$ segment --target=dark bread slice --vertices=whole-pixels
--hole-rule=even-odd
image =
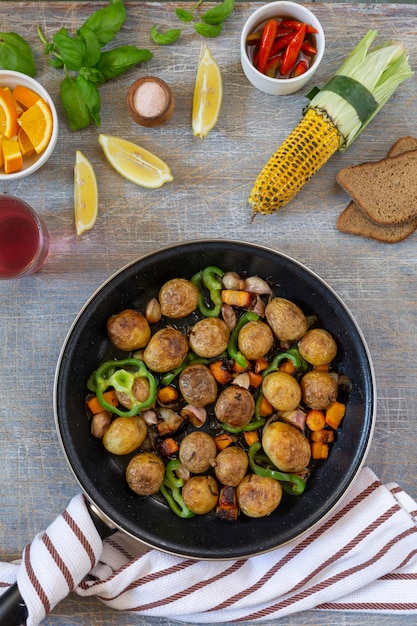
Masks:
[[[376,240],[383,243],[396,243],[403,240],[414,232],[417,228],[417,219],[412,220],[404,224],[394,225],[378,225],[372,222],[352,200],[337,219],[336,225],[339,231],[350,234],[361,236],[367,238]]]
[[[337,181],[374,224],[384,225],[403,224],[417,217],[417,150],[410,150],[400,155],[375,162],[368,162],[343,168],[337,175]]]
[[[387,157],[393,157],[403,153],[407,151],[413,150],[417,150],[417,138],[410,136],[406,136],[400,138],[395,142],[387,153]]]

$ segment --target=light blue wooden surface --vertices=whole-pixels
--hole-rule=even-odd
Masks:
[[[317,272],[346,302],[363,332],[373,358],[378,389],[378,413],[374,439],[367,462],[383,481],[398,481],[410,495],[417,497],[415,408],[417,404],[417,360],[416,235],[398,244],[389,246],[339,233],[334,224],[349,199],[336,183],[336,172],[345,165],[382,158],[396,138],[417,133],[415,106],[417,92],[415,76],[403,86],[347,153],[335,155],[290,205],[277,214],[252,221],[247,196],[261,166],[299,120],[307,91],[281,99],[258,93],[247,83],[239,62],[239,34],[245,19],[257,5],[239,2],[221,37],[208,43],[221,68],[224,82],[224,101],[218,125],[205,141],[193,137],[190,125],[192,93],[201,39],[188,31],[175,46],[157,47],[148,40],[151,24],[174,25],[173,4],[127,2],[128,19],[117,41],[153,49],[154,60],[102,88],[102,131],[136,141],[165,159],[171,166],[175,181],[156,191],[142,189],[125,180],[109,167],[97,142],[99,130],[92,126],[75,134],[69,130],[59,105],[59,73],[47,67],[34,27],[39,22],[50,35],[63,25],[74,31],[99,3],[53,2],[8,2],[1,6],[2,30],[13,30],[25,36],[35,47],[39,81],[51,92],[60,111],[60,137],[51,162],[28,179],[0,185],[0,191],[16,195],[32,204],[43,215],[52,235],[52,253],[48,264],[37,276],[0,283],[0,559],[9,561],[19,557],[26,543],[59,514],[78,489],[64,460],[55,431],[52,401],[55,366],[63,340],[80,307],[108,276],[140,255],[170,243],[206,237],[224,237],[261,243],[288,254]],[[417,64],[417,5],[374,4],[316,3],[312,7],[324,26],[327,44],[323,63],[315,77],[316,85],[325,81],[370,27],[378,29],[382,38],[398,38],[406,44],[413,69]],[[125,99],[130,82],[147,73],[160,76],[172,86],[178,103],[170,124],[157,129],[144,129],[134,124],[126,114]],[[69,597],[43,622],[49,626],[169,626],[171,621],[136,617],[107,610],[97,601]],[[73,216],[73,167],[76,149],[82,150],[96,168],[100,198],[100,215],[93,230],[77,238]],[[416,618],[388,616],[307,612],[279,620],[281,626],[412,626]]]

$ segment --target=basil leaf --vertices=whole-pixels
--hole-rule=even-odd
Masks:
[[[90,29],[88,27],[82,26],[79,31],[79,35],[82,39],[85,45],[85,53],[83,59],[83,66],[92,67],[96,65],[100,57],[101,52],[101,48],[100,43],[97,38],[94,32]]]
[[[191,22],[193,19],[193,13],[190,11],[184,10],[186,9],[177,8],[175,12],[178,19],[183,22],[188,23],[186,22]]]
[[[94,32],[98,40],[102,46],[112,41],[114,37],[126,20],[126,11],[122,0],[111,0],[109,5],[92,13],[85,21],[83,26]]]
[[[97,85],[105,83],[107,80],[102,71],[101,71],[95,67],[82,67],[80,70],[79,75],[83,76],[87,80]]]
[[[87,105],[91,115],[98,128],[100,125],[100,116],[101,100],[100,95],[98,89],[94,83],[88,80],[79,74],[76,79],[77,86],[80,94]]]
[[[74,38],[69,36],[66,29],[62,28],[53,36],[53,41],[65,66],[74,71],[78,71],[82,66],[84,57],[86,53],[86,47],[83,41],[79,38]]]
[[[60,98],[69,121],[70,126],[72,130],[79,130],[89,125],[92,119],[92,116],[89,108],[83,97],[76,80],[71,77],[67,77],[61,82],[60,89]]]
[[[203,22],[199,22],[194,25],[194,27],[197,33],[205,37],[210,37],[214,38],[221,34],[223,23],[217,24],[207,24]]]
[[[160,45],[167,45],[175,42],[180,37],[181,33],[181,29],[170,29],[164,33],[159,33],[156,25],[153,25],[151,29],[150,35],[152,40],[156,43]]]
[[[139,63],[149,60],[154,56],[148,49],[139,49],[134,46],[122,46],[111,50],[102,52],[99,60],[96,66],[103,74],[107,80],[112,79],[131,69]]]
[[[230,16],[234,8],[235,0],[225,0],[201,15],[202,21],[208,24],[213,25],[217,25],[221,23]]]
[[[36,68],[31,47],[20,35],[14,32],[0,32],[0,65],[3,69],[17,71],[21,72],[34,78],[36,74]]]

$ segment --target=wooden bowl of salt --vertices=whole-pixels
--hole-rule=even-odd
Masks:
[[[150,76],[145,76],[135,81],[129,89],[127,97],[127,105],[128,113],[135,122],[146,127],[154,127],[162,125],[170,119],[173,113],[175,106],[175,97],[170,87],[161,78]]]

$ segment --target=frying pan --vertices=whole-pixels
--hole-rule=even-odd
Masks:
[[[247,557],[274,549],[307,532],[333,510],[363,465],[373,434],[376,405],[376,390],[372,361],[364,338],[350,311],[330,286],[305,266],[284,254],[256,244],[227,240],[197,240],[170,246],[144,256],[126,266],[111,277],[90,297],[74,321],[64,342],[57,365],[54,389],[54,409],[57,430],[65,456],[77,481],[99,518],[153,548],[188,558],[221,560]],[[348,376],[353,384],[347,399],[346,414],[328,459],[314,464],[304,495],[297,497],[285,494],[279,507],[268,517],[253,519],[243,516],[233,523],[219,520],[214,513],[189,519],[177,518],[160,497],[140,497],[131,491],[124,480],[125,458],[113,456],[104,450],[102,442],[92,437],[85,407],[86,383],[91,374],[105,359],[126,357],[110,344],[106,332],[106,322],[109,317],[125,308],[144,310],[149,299],[158,295],[159,288],[169,279],[179,277],[189,278],[208,265],[216,265],[227,271],[235,271],[264,278],[271,284],[274,293],[293,301],[308,315],[317,315],[319,325],[327,329],[337,341],[338,349],[335,365],[338,372]]]

